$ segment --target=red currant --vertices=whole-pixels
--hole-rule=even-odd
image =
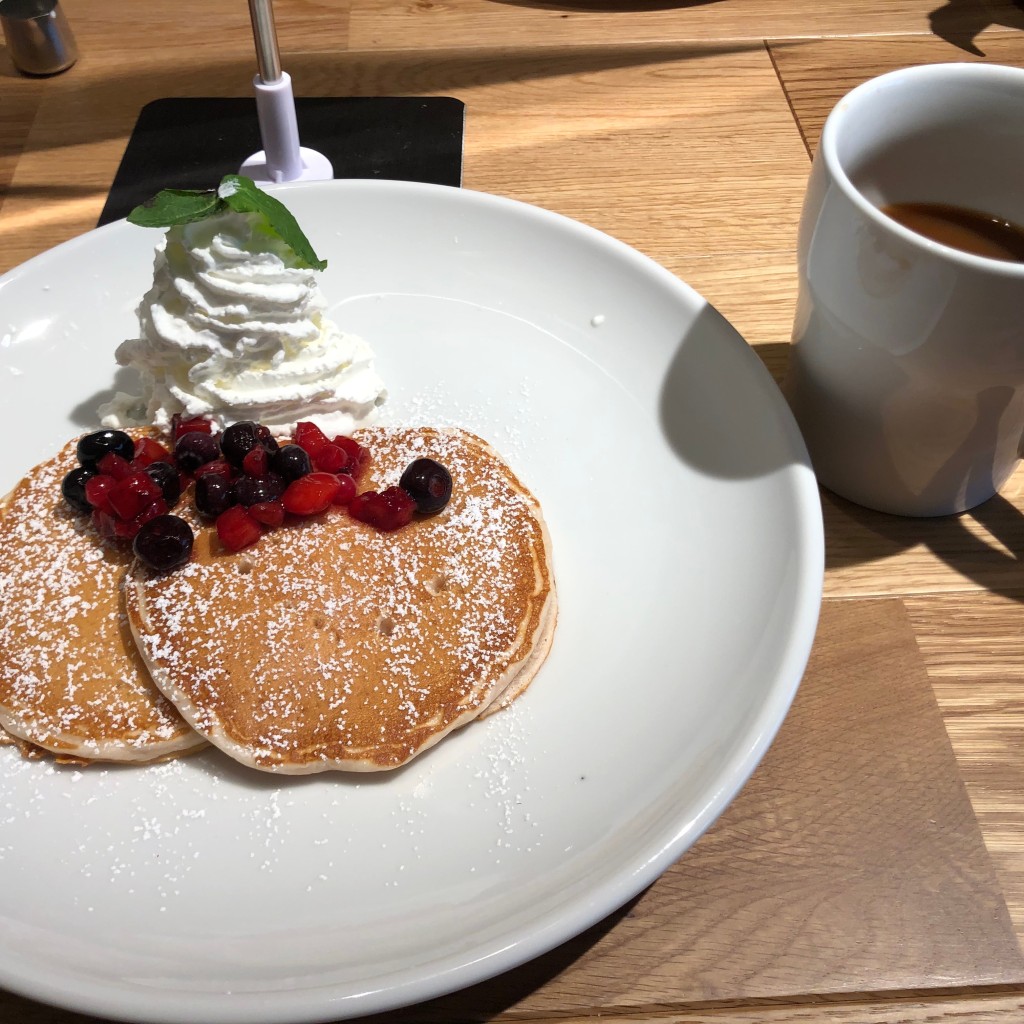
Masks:
[[[347,472],[352,464],[352,459],[344,449],[332,443],[328,443],[319,450],[313,459],[316,469],[321,471],[333,473]]]
[[[294,442],[306,451],[311,457],[315,458],[322,448],[331,443],[316,424],[309,422],[299,422],[296,426],[294,438]]]
[[[231,551],[239,551],[257,542],[262,534],[260,523],[251,515],[248,509],[240,505],[236,505],[229,508],[218,516],[215,525],[221,543]]]
[[[281,500],[284,507],[288,512],[302,516],[309,516],[321,513],[330,506],[340,486],[338,477],[329,473],[314,472],[291,482],[285,490]]]
[[[131,463],[116,453],[110,452],[105,455],[97,462],[96,467],[101,474],[112,477],[116,480],[123,479],[132,473]]]
[[[241,467],[245,474],[255,477],[262,477],[269,471],[270,455],[262,445],[258,445],[248,451],[242,460]]]
[[[344,506],[349,504],[356,495],[356,484],[352,476],[345,474],[339,474],[336,478],[338,482],[338,489],[331,502],[336,506]]]
[[[143,469],[155,462],[169,462],[171,458],[170,451],[154,439],[149,437],[142,437],[135,442],[135,451],[131,466],[135,470]]]
[[[175,442],[186,433],[195,432],[210,434],[214,433],[212,421],[203,417],[198,417],[186,419],[179,414],[175,414],[172,418],[172,435]]]
[[[368,465],[371,459],[369,450],[350,437],[343,435],[338,435],[333,440],[333,444],[343,449],[350,457],[350,471],[355,476],[359,476]]]
[[[385,532],[390,532],[405,526],[411,521],[415,508],[415,503],[411,496],[400,487],[392,486],[379,493],[372,491],[366,491],[352,499],[348,506],[350,515],[354,518]]]
[[[257,503],[249,506],[248,510],[251,516],[264,526],[275,529],[283,524],[285,516],[285,509],[281,501],[276,500]]]

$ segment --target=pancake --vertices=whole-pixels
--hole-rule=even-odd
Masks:
[[[51,755],[51,752],[39,747],[9,733],[0,726],[0,747],[7,746],[15,746],[26,760],[39,760]],[[74,762],[79,759],[69,758],[69,761]]]
[[[491,703],[481,710],[478,717],[482,719],[510,706],[528,687],[550,651],[557,615],[556,603],[552,600],[546,604],[534,646],[527,657],[522,661],[519,669],[500,693],[495,696]]]
[[[266,533],[255,546],[235,554],[224,551],[211,528],[199,529],[191,562],[173,572],[157,575],[136,562],[126,582],[126,605],[133,634],[155,682],[195,729],[239,762],[267,771],[299,775],[328,770],[377,771],[399,767],[509,694],[518,696],[530,683],[547,652],[555,622],[555,596],[546,533],[538,504],[500,457],[484,441],[465,431],[377,429],[355,433],[374,458],[361,487],[379,489],[397,483],[407,464],[426,455],[448,467],[454,482],[452,499],[439,514],[420,517],[394,533],[382,533],[338,510]]]
[[[107,544],[92,527],[88,517],[67,507],[59,491],[62,477],[77,464],[73,442],[54,457],[31,471],[5,499],[0,521],[0,725],[26,754],[34,745],[58,755],[58,760],[145,762],[170,757],[205,745],[152,683],[130,635],[123,607],[122,580],[132,557],[130,545]]]

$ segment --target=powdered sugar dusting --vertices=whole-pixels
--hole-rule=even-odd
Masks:
[[[76,463],[73,443],[52,459],[35,468],[12,493],[0,522],[0,605],[5,610],[0,622],[0,725],[18,737],[68,756],[145,760],[198,742],[174,709],[152,685],[132,643],[120,597],[121,584],[131,549],[105,543],[91,526],[88,517],[73,512],[60,496],[60,480]]]
[[[196,558],[176,573],[157,577],[137,568],[127,597],[134,630],[158,683],[198,729],[238,759],[271,770],[312,772],[340,766],[362,770],[396,766],[486,708],[515,676],[547,620],[543,614],[553,596],[542,523],[536,503],[503,462],[480,440],[462,431],[370,429],[359,436],[374,454],[373,483],[380,488],[396,483],[407,463],[427,454],[448,467],[457,483],[447,509],[387,535],[337,513],[269,534],[241,556],[220,555],[207,530],[197,541]]]

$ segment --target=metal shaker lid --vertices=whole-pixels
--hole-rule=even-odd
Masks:
[[[0,23],[12,61],[18,70],[31,75],[50,75],[67,69],[78,59],[78,52],[70,26],[57,0],[0,0]]]

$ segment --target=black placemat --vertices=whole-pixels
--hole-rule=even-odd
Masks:
[[[373,178],[416,181],[457,186],[461,184],[464,103],[451,97],[296,98],[296,111],[301,145],[319,151],[332,162],[335,178]],[[213,188],[224,174],[236,172],[244,159],[262,148],[254,99],[220,98],[165,98],[148,103],[140,113],[98,223],[102,225],[119,218],[163,188]]]

